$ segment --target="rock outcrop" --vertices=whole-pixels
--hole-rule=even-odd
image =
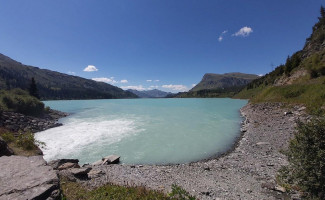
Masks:
[[[0,156],[9,156],[14,154],[14,152],[10,149],[5,141],[0,137]]]
[[[24,156],[2,156],[0,159],[0,164],[1,168],[0,173],[0,200],[4,200],[13,199],[17,200],[36,199],[43,199],[52,200],[59,199],[60,195],[59,184],[59,179],[56,173],[52,168],[53,167],[47,165],[42,156],[22,157]]]
[[[54,112],[54,117],[49,116],[45,116],[40,118],[29,116],[24,115],[19,113],[11,112],[3,112],[0,116],[0,126],[2,126],[9,130],[14,132],[18,132],[20,130],[25,132],[28,131],[37,132],[62,125],[61,123],[57,123],[57,121],[60,117],[64,117],[68,115],[67,114],[56,111],[52,111]]]

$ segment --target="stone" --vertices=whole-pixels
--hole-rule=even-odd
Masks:
[[[112,155],[102,158],[102,160],[99,160],[91,164],[94,166],[103,165],[114,164],[118,164],[119,162],[120,156],[115,155]]]
[[[270,145],[270,143],[268,142],[257,142],[256,145]]]
[[[284,112],[285,117],[286,116],[290,114],[294,114],[290,111],[286,112]]]
[[[89,177],[88,178],[88,173],[90,172],[92,168],[90,167],[86,167],[84,168],[71,168],[67,170],[66,171],[73,176],[79,179],[88,179]]]
[[[105,174],[106,173],[101,170],[96,170],[92,169],[88,174],[88,177],[91,178],[96,178]]]
[[[103,164],[115,164],[119,163],[120,156],[115,155],[111,155],[103,158]]]
[[[283,187],[278,185],[274,187],[274,190],[277,191],[284,193],[286,192],[286,189]]]
[[[54,170],[58,169],[58,167],[65,163],[70,163],[68,162],[73,163],[74,163],[78,164],[79,160],[77,159],[57,159],[59,160],[55,160],[48,162],[48,165],[52,166]]]
[[[14,154],[14,153],[9,147],[5,141],[0,137],[0,156],[9,156]]]
[[[101,165],[102,165],[103,161],[104,160],[99,160],[95,162],[90,165],[96,166]]]
[[[51,166],[47,166],[42,156],[33,156],[29,157],[17,156],[4,156],[0,158],[0,164],[1,168],[0,173],[0,199],[13,199],[17,200],[36,199],[59,199],[60,195],[59,188],[59,179],[56,173]]]
[[[66,162],[68,163],[65,163],[59,166],[58,169],[58,170],[62,170],[72,168],[79,168],[81,167],[77,164],[79,163]]]

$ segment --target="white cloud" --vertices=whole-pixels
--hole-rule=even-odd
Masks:
[[[263,74],[258,74],[258,76],[262,77],[263,76],[265,75]]]
[[[189,89],[184,85],[175,85],[169,84],[171,85],[162,85],[163,89],[164,88],[170,89],[175,91],[179,91],[184,92],[182,91],[186,91]]]
[[[128,80],[121,80],[120,83],[128,83]]]
[[[239,36],[246,37],[250,35],[251,32],[252,34],[253,30],[253,29],[249,27],[245,26],[246,27],[243,27],[237,32],[232,35],[233,36]]]
[[[114,77],[109,78],[103,77],[99,78],[92,78],[92,80],[99,82],[103,82],[111,84],[117,83],[118,82],[114,80]]]
[[[155,82],[159,82],[161,80],[154,80]]]
[[[139,86],[122,86],[121,88],[125,90],[130,89],[141,91],[146,90],[146,88],[145,88],[141,85],[137,85]]]
[[[67,73],[72,75],[76,75],[76,73],[71,71],[68,71]]]
[[[194,87],[198,84],[193,84],[190,86]]]
[[[148,82],[152,82],[152,80],[145,80]]]
[[[89,65],[82,71],[89,72],[98,71],[98,69],[93,65]]]
[[[218,40],[220,43],[222,41],[224,37],[222,36],[225,35],[228,31],[229,30],[225,30],[219,35]]]
[[[149,86],[150,89],[156,89],[160,87],[156,85],[155,85]]]

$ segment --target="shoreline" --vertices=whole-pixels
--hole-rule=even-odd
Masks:
[[[303,109],[297,106],[289,110],[293,113],[289,115],[283,114],[290,108],[283,108],[283,104],[279,103],[273,103],[251,104],[249,103],[239,110],[244,118],[241,128],[241,133],[230,149],[216,158],[207,159],[185,164],[159,165],[130,165],[122,164],[118,165],[92,166],[92,171],[101,172],[100,175],[93,177],[89,180],[78,180],[89,188],[94,188],[109,183],[120,185],[144,186],[150,189],[159,190],[168,193],[172,184],[177,184],[199,199],[274,199],[287,197],[287,194],[274,190],[276,183],[276,173],[281,166],[288,164],[285,156],[279,152],[287,147],[289,139],[293,137],[295,129],[295,119],[305,119],[306,116]],[[65,169],[59,173],[65,175]]]

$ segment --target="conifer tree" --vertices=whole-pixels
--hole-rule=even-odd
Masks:
[[[32,77],[31,82],[29,89],[29,93],[30,95],[35,97],[39,99],[40,99],[38,92],[37,86],[35,81],[34,77]]]

